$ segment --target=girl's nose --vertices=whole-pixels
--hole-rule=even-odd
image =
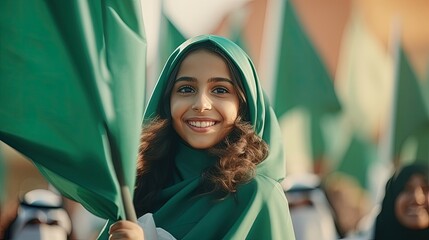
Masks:
[[[420,205],[425,204],[427,200],[428,196],[427,195],[426,197],[427,193],[426,194],[422,187],[419,187],[415,189],[413,196],[416,203]]]
[[[197,112],[203,112],[209,110],[211,110],[212,106],[211,101],[207,95],[203,93],[196,95],[194,103],[192,106],[192,110],[196,111]]]

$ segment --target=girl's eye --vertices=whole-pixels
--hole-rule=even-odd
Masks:
[[[229,93],[228,89],[224,87],[218,87],[214,88],[212,92],[218,94],[224,94]]]
[[[177,92],[180,93],[184,93],[184,94],[188,93],[192,93],[196,91],[190,86],[185,85],[187,86],[182,86],[178,88]]]

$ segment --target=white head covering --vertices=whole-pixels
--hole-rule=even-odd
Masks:
[[[27,192],[21,199],[17,217],[12,226],[11,227],[11,236],[13,240],[24,239],[66,239],[71,234],[72,226],[70,218],[63,206],[62,197],[50,191],[43,189],[38,189]]]
[[[306,174],[292,175],[288,177],[281,183],[289,202],[291,216],[296,239],[299,240],[311,240],[315,239],[324,240],[331,240],[338,239],[338,235],[336,229],[331,207],[324,193],[320,187],[320,177],[310,173]]]

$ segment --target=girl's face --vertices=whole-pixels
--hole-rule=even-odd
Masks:
[[[408,228],[413,229],[422,229],[429,228],[429,188],[428,184],[423,176],[419,174],[415,174],[410,178],[402,191],[398,196],[395,203],[395,213],[398,220],[401,224]]]
[[[173,126],[178,135],[192,147],[198,149],[206,149],[211,147],[223,140],[232,130],[234,123],[237,118],[239,109],[239,100],[237,92],[233,84],[231,74],[225,61],[219,56],[206,50],[196,50],[185,57],[179,68],[171,94],[170,103]]]

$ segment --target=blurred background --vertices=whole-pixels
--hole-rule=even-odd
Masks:
[[[344,236],[358,230],[363,222],[373,211],[382,198],[386,180],[396,168],[406,163],[418,161],[429,162],[429,29],[428,22],[429,2],[424,0],[327,0],[323,1],[295,0],[284,1],[280,0],[141,0],[147,40],[147,67],[147,92],[149,96],[162,66],[169,54],[185,39],[196,35],[210,33],[229,37],[242,47],[253,60],[258,70],[261,82],[278,116],[283,134],[288,178],[311,174],[319,180],[317,186],[323,189],[330,204],[339,236]],[[18,197],[29,190],[49,187],[32,163],[6,145],[1,143],[0,174],[0,193],[1,211],[0,226],[7,224],[9,218],[16,213]],[[76,239],[92,239],[105,222],[90,215],[78,204],[65,199],[65,204],[71,215]]]

